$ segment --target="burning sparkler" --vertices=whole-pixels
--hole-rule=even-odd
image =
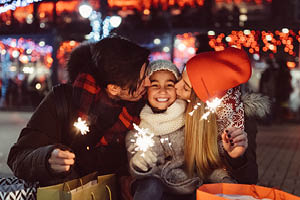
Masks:
[[[132,139],[131,142],[134,142],[136,146],[134,150],[137,151],[139,151],[146,152],[149,148],[154,146],[154,142],[153,138],[154,134],[153,133],[149,133],[147,129],[141,128],[134,123],[133,122],[134,129],[138,131],[134,136],[136,137],[136,139]],[[144,154],[143,152],[142,157]]]
[[[196,105],[194,105],[193,111],[189,112],[189,115],[192,116],[196,109],[197,111],[198,107],[202,104],[198,102]]]
[[[221,101],[222,103],[222,97],[221,99],[217,98],[215,98],[211,101],[206,101],[206,105],[208,105],[204,108],[209,111],[206,112],[206,114],[205,112],[201,118],[201,120],[203,119],[207,120],[208,116],[212,113],[215,113],[218,107],[220,107]]]
[[[79,131],[80,129],[81,134],[83,135],[88,134],[86,133],[90,131],[86,121],[81,119],[81,117],[78,117],[77,122],[74,123],[74,125]]]
[[[215,98],[211,101],[206,101],[206,105],[205,110],[208,110],[202,115],[201,120],[205,119],[206,121],[208,117],[211,113],[215,113],[218,107],[220,107],[221,101],[222,103],[222,97],[221,99],[217,98]],[[193,114],[198,108],[201,104],[202,103],[198,103],[194,106],[193,111],[189,112],[189,115],[192,116]]]

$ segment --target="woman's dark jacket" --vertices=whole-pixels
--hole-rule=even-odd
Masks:
[[[114,173],[124,173],[127,160],[124,138],[128,129],[124,131],[124,127],[120,129],[120,124],[115,123],[118,119],[123,107],[125,106],[132,116],[139,116],[139,113],[144,104],[143,100],[139,102],[130,102],[114,101],[107,96],[105,92],[101,97],[97,106],[93,107],[93,112],[98,114],[95,124],[90,126],[90,132],[84,136],[76,131],[73,125],[77,118],[74,115],[72,108],[72,86],[66,88],[64,95],[69,106],[66,122],[64,124],[57,113],[57,101],[53,91],[49,93],[37,108],[33,114],[27,125],[21,132],[17,142],[12,147],[9,154],[7,163],[17,177],[30,182],[39,181],[42,186],[56,184],[97,171],[101,174]],[[56,173],[50,169],[48,161],[50,155],[54,148],[58,148],[71,151],[75,153],[75,164],[68,173]],[[108,131],[112,132],[113,140],[109,145],[104,146],[99,143],[100,139]]]
[[[245,132],[247,133],[248,139],[248,147],[244,155],[241,157],[233,159],[226,152],[225,157],[225,158],[230,166],[228,170],[230,175],[239,183],[244,184],[256,184],[258,180],[258,168],[256,160],[256,139],[257,129],[256,120],[253,118],[246,118],[245,123]]]

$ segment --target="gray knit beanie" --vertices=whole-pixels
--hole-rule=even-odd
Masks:
[[[157,60],[150,62],[150,63],[147,70],[147,75],[150,76],[156,71],[163,70],[167,70],[173,73],[176,79],[178,80],[180,76],[179,70],[178,69],[175,64],[168,60]]]

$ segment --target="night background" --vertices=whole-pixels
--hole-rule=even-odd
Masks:
[[[0,176],[12,176],[6,164],[7,153],[10,147],[17,138],[21,129],[27,122],[36,107],[54,85],[68,82],[66,67],[67,60],[71,50],[84,41],[94,42],[106,37],[110,34],[119,34],[151,50],[150,60],[165,59],[173,61],[181,71],[186,61],[199,52],[211,50],[219,51],[229,46],[234,46],[246,50],[252,63],[252,76],[249,82],[245,85],[244,89],[254,92],[259,92],[270,97],[273,104],[271,114],[264,119],[259,121],[259,131],[257,141],[257,149],[260,178],[259,184],[270,187],[276,187],[293,194],[300,195],[300,86],[299,44],[300,40],[300,0],[81,0],[0,0]]]

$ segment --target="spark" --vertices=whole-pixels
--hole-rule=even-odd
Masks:
[[[193,116],[193,114],[195,111],[196,109],[197,111],[198,107],[202,104],[198,102],[195,106],[194,104],[193,111],[189,112],[189,115],[192,116]]]
[[[149,130],[142,128],[141,128],[134,123],[133,122],[134,129],[138,131],[134,136],[136,137],[136,140],[132,139],[131,142],[134,142],[136,146],[135,150],[136,152],[139,151],[146,152],[149,148],[154,146],[154,142],[153,138],[154,134],[147,131]],[[144,155],[143,153],[142,156]]]
[[[217,98],[215,98],[211,101],[206,101],[206,105],[205,109],[208,110],[208,111],[203,114],[201,118],[201,120],[203,119],[207,120],[208,116],[212,113],[215,113],[215,111],[216,113],[218,106],[219,108],[222,101],[222,97],[221,99]]]
[[[83,135],[88,134],[86,133],[90,131],[86,121],[81,119],[81,117],[78,117],[77,122],[74,123],[74,125],[79,131],[80,129],[81,134]]]
[[[172,145],[172,143],[168,141],[170,140],[167,138],[161,138],[160,141],[161,143],[168,142],[169,147],[173,146]]]

